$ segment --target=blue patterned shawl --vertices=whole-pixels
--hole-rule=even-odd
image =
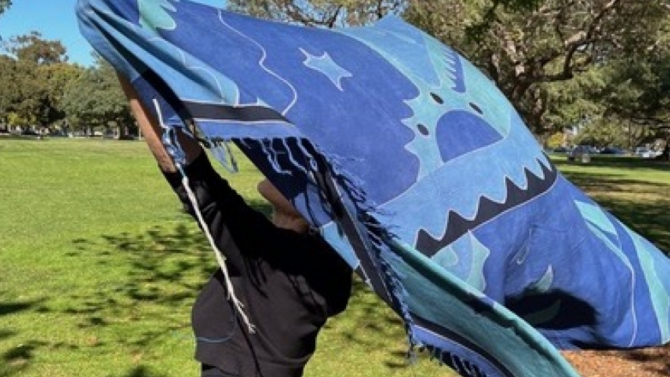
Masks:
[[[82,33],[102,56],[129,78],[145,103],[158,102],[157,111],[167,126],[193,129],[215,152],[232,140],[288,198],[358,272],[375,292],[403,318],[412,344],[425,347],[464,376],[576,376],[555,348],[627,348],[662,344],[670,339],[670,262],[659,250],[590,200],[555,169],[509,102],[483,74],[453,50],[397,18],[388,17],[371,27],[325,30],[262,21],[183,0],[80,0],[77,8]],[[178,146],[171,150],[178,163],[181,159]],[[218,153],[221,162],[229,162],[227,153]]]

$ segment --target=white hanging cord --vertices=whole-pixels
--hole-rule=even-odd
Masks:
[[[190,187],[188,178],[182,171],[182,183],[190,200],[197,218],[203,230],[216,257],[218,263],[224,275],[228,295],[227,299],[231,301],[236,308],[243,321],[247,327],[250,333],[255,333],[255,326],[250,321],[244,310],[244,305],[236,296],[234,290],[225,262],[225,258],[216,245],[210,232],[203,218],[198,206],[197,199],[195,195]]]
[[[183,169],[182,164],[175,161],[174,156],[171,156],[182,176],[182,183],[196,215],[196,218],[202,229],[215,255],[217,261],[222,271],[224,277],[227,290],[228,300],[232,302],[241,318],[248,329],[249,333],[255,333],[255,327],[250,321],[244,310],[244,305],[237,297],[234,290],[225,261],[224,254],[218,248],[200,211],[197,199],[190,186],[189,180]],[[155,98],[153,101],[161,128],[167,133],[171,130],[164,124],[158,101]]]

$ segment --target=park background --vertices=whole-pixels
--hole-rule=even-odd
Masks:
[[[200,287],[216,266],[208,246],[165,185],[138,134],[111,68],[94,54],[88,60],[72,59],[65,41],[43,35],[38,29],[15,35],[2,33],[0,66],[0,191],[4,194],[0,200],[0,376],[86,376],[153,377],[197,375],[197,366],[191,359],[193,344],[189,323],[190,306]],[[670,177],[668,161],[670,106],[670,10],[667,1],[569,0],[429,1],[336,1],[232,0],[220,3],[236,11],[277,20],[318,27],[341,27],[370,24],[385,14],[397,14],[461,52],[494,80],[524,117],[528,125],[564,174],[627,224],[664,250],[670,250]],[[358,281],[349,310],[329,323],[319,340],[319,348],[306,376],[449,376],[449,371],[424,358],[412,366],[406,359],[407,344],[400,321]],[[668,349],[655,353],[626,353],[607,360],[608,375],[615,376],[617,362],[629,362],[620,376],[669,375]],[[240,156],[242,171],[228,179],[259,210],[268,211],[254,190],[259,173]],[[0,1],[0,23],[25,1]],[[592,359],[576,361],[588,377]]]

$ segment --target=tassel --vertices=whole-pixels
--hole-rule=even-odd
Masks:
[[[162,140],[165,146],[182,176],[182,183],[196,215],[196,218],[204,233],[215,255],[217,261],[223,273],[226,285],[228,295],[227,299],[235,306],[237,312],[247,327],[249,333],[255,333],[255,327],[251,322],[244,310],[244,305],[237,297],[234,290],[225,261],[224,254],[219,250],[203,217],[199,209],[197,198],[190,187],[189,180],[183,168],[185,160],[184,154],[175,137],[171,137],[173,130],[164,124],[158,101],[154,99],[154,104],[160,126],[165,132]]]

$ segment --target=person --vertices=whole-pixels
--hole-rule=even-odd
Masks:
[[[315,350],[317,334],[328,318],[342,312],[347,306],[352,284],[352,270],[327,243],[310,229],[309,224],[267,178],[259,183],[258,191],[273,207],[272,221],[249,206],[213,168],[200,144],[182,133],[178,138],[186,156],[185,171],[206,227],[219,250],[225,254],[227,268],[234,292],[243,305],[245,314],[256,331],[250,332],[236,308],[229,300],[224,275],[220,269],[212,276],[195,302],[192,313],[192,324],[196,339],[195,357],[202,365],[202,376],[283,377],[301,376],[306,364]],[[180,174],[161,141],[161,127],[139,98],[136,91],[124,77],[119,76],[122,87],[129,100],[131,110],[160,169],[178,197],[190,213],[195,213]]]

